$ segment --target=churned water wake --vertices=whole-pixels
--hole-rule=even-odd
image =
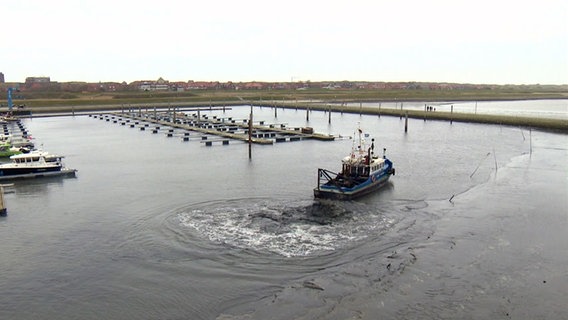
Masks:
[[[322,254],[364,239],[370,234],[376,235],[389,229],[396,223],[397,219],[388,209],[377,209],[361,203],[351,202],[336,202],[302,201],[294,202],[270,199],[239,199],[235,200],[205,203],[189,208],[178,214],[180,224],[196,232],[211,241],[235,247],[277,254],[288,257],[295,257]]]

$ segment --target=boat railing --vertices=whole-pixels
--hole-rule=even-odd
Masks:
[[[329,184],[336,185],[337,189],[343,192],[342,187],[344,187],[357,184],[357,180],[352,177],[346,176],[342,174],[333,172],[326,169],[318,168],[318,180],[317,189],[319,190],[321,185]]]

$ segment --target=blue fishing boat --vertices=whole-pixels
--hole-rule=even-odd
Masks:
[[[358,137],[354,139],[352,149],[350,154],[342,159],[342,168],[341,172],[337,173],[324,169],[318,168],[318,184],[314,191],[314,197],[324,199],[351,200],[379,189],[387,182],[391,175],[395,175],[395,169],[392,162],[386,156],[386,149],[383,149],[383,156],[379,157],[374,154],[374,139],[371,139],[371,145],[367,148],[366,139],[369,134],[363,134],[363,131],[359,128],[356,133]]]

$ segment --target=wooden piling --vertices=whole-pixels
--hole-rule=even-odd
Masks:
[[[248,140],[248,151],[249,159],[252,159],[252,134],[253,124],[252,126],[253,120],[253,110],[251,105],[251,109],[249,121]]]
[[[405,134],[408,130],[408,112],[406,112],[405,115]]]
[[[530,148],[530,154],[532,157],[532,128],[529,128],[529,136],[530,142],[529,140]]]
[[[306,121],[309,122],[309,111],[310,111],[308,106],[306,109]]]
[[[4,194],[4,186],[2,185],[0,185],[0,216],[5,216],[7,213],[7,209],[5,205]]]
[[[329,106],[328,122],[328,124],[331,124],[331,112],[332,114],[331,110],[331,106]]]

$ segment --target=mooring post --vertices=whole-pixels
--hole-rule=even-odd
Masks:
[[[408,112],[405,112],[405,134],[408,130]]]
[[[252,126],[253,120],[253,109],[251,104],[251,110],[249,120],[248,140],[248,150],[249,160],[252,159],[252,134],[253,124]]]
[[[379,109],[378,116],[380,119],[381,115],[381,103],[379,103]]]
[[[454,123],[453,122],[453,105],[451,105],[451,111],[450,120],[450,124]]]
[[[360,102],[360,116],[362,116],[362,102]]]
[[[530,154],[532,157],[532,130],[533,129],[529,128],[529,138],[530,142],[529,140],[530,148]]]
[[[427,106],[427,104],[425,104],[424,109],[424,123],[426,120]]]
[[[400,110],[400,119],[402,119],[403,111],[403,104],[401,101]]]
[[[274,111],[274,117],[277,118],[277,109],[275,106]]]
[[[155,106],[154,108],[154,119],[158,120],[157,119],[157,111]]]
[[[328,122],[330,125],[331,123],[331,106],[329,106]]]
[[[139,107],[138,110],[138,117],[141,117],[141,107]]]
[[[306,109],[306,121],[309,122],[309,112],[310,110],[308,106]]]
[[[5,216],[7,213],[7,209],[5,205],[4,198],[4,186],[0,185],[0,216]]]

